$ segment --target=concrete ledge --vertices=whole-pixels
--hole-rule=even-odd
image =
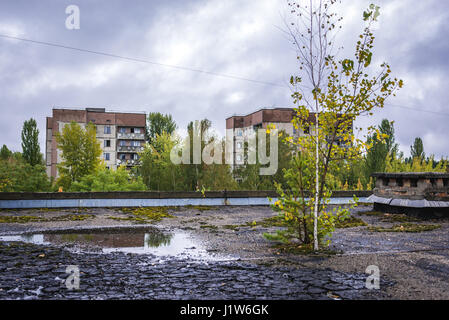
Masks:
[[[0,208],[5,209],[49,208],[65,208],[88,207],[141,207],[164,206],[185,206],[190,205],[199,206],[203,205],[208,206],[215,206],[230,205],[234,206],[263,205],[270,205],[271,203],[267,196],[251,197],[244,197],[242,193],[237,197],[214,197],[174,198],[112,198],[90,198],[66,199],[0,199]],[[352,194],[348,193],[348,197],[336,197],[331,198],[329,203],[332,205],[348,205],[352,200]],[[359,202],[369,202],[368,197],[360,197]],[[276,201],[278,197],[270,197],[272,201]]]
[[[204,194],[197,192],[164,192],[150,191],[128,192],[66,192],[44,193],[30,193],[26,192],[4,193],[0,193],[0,200],[40,200],[91,199],[183,199],[220,198],[265,198],[269,197],[273,198],[279,195],[274,191],[225,191],[209,191]],[[372,191],[334,191],[332,197],[352,197],[355,195],[358,197],[367,197],[371,195]]]
[[[378,203],[388,205],[401,207],[424,208],[449,208],[449,201],[435,201],[423,199],[412,199],[396,198],[392,198],[380,197],[376,195],[371,195],[368,199],[374,203]]]
[[[449,217],[449,202],[443,201],[431,201],[424,199],[413,200],[411,199],[404,199],[386,198],[372,195],[367,199],[374,204],[373,209],[380,212],[406,214],[412,216],[424,218],[434,218]]]

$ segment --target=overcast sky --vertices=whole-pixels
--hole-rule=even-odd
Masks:
[[[263,107],[292,107],[288,80],[298,67],[293,48],[279,29],[283,23],[281,16],[288,14],[284,0],[176,0],[164,1],[132,0],[65,1],[59,0],[0,0],[0,34],[53,43],[166,64],[185,67],[277,84],[273,86],[103,56],[9,39],[0,38],[0,145],[4,144],[16,151],[21,151],[20,134],[23,122],[31,117],[37,120],[40,132],[41,152],[45,151],[45,116],[51,116],[52,107],[76,108],[101,107],[114,111],[156,111],[172,114],[179,127],[184,128],[189,121],[207,118],[211,120],[215,129],[224,133],[225,119],[234,114],[246,114]],[[362,30],[361,13],[372,2],[381,6],[381,16],[377,27],[373,62],[379,63],[385,60],[390,63],[394,75],[404,80],[405,86],[386,106],[373,117],[361,119],[356,125],[365,126],[379,123],[384,118],[395,121],[396,139],[406,156],[415,137],[422,137],[426,154],[434,154],[438,157],[449,155],[449,90],[447,78],[449,71],[449,1],[390,0],[386,1],[343,0],[340,9],[344,17],[343,29],[338,39],[345,47],[344,54],[351,54],[358,35]],[[67,5],[76,4],[80,10],[80,30],[68,30],[65,25]]]

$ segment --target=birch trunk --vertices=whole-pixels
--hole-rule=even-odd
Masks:
[[[319,139],[318,141],[319,136],[319,132],[318,128],[319,124],[319,114],[318,109],[317,107],[316,114],[315,136],[316,140],[316,155],[315,153],[316,159],[316,164],[315,162],[316,168],[316,173],[315,171],[316,177],[315,176],[316,181],[315,186],[316,186],[315,195],[314,220],[314,249],[316,252],[319,248],[318,243],[318,205],[319,198],[318,200],[319,194],[319,145],[318,147]]]

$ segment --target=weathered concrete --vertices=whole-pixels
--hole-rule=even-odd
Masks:
[[[424,217],[441,216],[449,215],[449,173],[423,172],[417,172],[415,173],[374,173],[372,176],[376,178],[376,183],[373,191],[373,195],[369,197],[370,201],[374,202],[374,209],[385,212],[394,213],[405,213],[413,215],[419,215]]]
[[[61,208],[84,207],[139,207],[162,206],[174,206],[197,205],[217,206],[224,205],[268,205],[272,202],[267,198],[277,201],[277,194],[273,191],[214,191],[203,194],[196,192],[97,192],[75,193],[0,193],[0,208],[8,209],[29,208]],[[339,191],[334,193],[334,197],[330,201],[331,204],[349,204],[352,199],[353,195],[358,196],[361,202],[370,202],[367,197],[370,193],[366,191]]]

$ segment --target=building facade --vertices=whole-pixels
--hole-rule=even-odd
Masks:
[[[273,125],[280,131],[284,130],[286,134],[296,137],[313,132],[315,121],[315,113],[310,113],[308,121],[310,125],[309,127],[302,130],[296,130],[293,125],[292,121],[296,113],[292,108],[264,108],[247,115],[237,116],[237,114],[226,119],[226,129],[227,141],[232,140],[232,159],[233,167],[244,164],[243,153],[245,142],[248,142],[249,137],[259,129],[267,129],[268,125]]]
[[[82,110],[66,109],[52,109],[52,117],[47,117],[46,124],[46,166],[48,176],[56,178],[58,175],[57,164],[61,162],[61,151],[57,148],[56,137],[57,132],[61,132],[62,128],[73,121],[84,127],[89,123],[93,123],[96,127],[97,132],[96,136],[99,141],[103,151],[102,156],[106,166],[111,169],[115,169],[122,164],[128,167],[134,166],[139,164],[139,159],[138,152],[143,150],[145,143],[146,113],[130,113],[108,112],[103,108],[87,108]]]

